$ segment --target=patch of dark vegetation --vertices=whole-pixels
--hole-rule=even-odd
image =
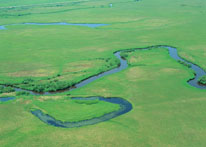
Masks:
[[[34,82],[34,80],[30,78],[27,78],[23,80],[22,83],[23,84],[28,84],[32,82]]]
[[[106,58],[98,58],[98,60],[103,60],[107,63],[105,64],[99,68],[98,73],[99,74],[100,74],[114,68],[120,66],[120,61],[118,59]]]
[[[55,81],[50,81],[46,83],[33,83],[22,85],[19,87],[21,88],[30,90],[36,92],[40,93],[43,92],[55,92],[57,91],[66,89],[73,86],[74,84],[73,82],[69,82],[54,80]]]
[[[198,83],[202,85],[206,85],[206,75],[203,76],[198,79]]]
[[[179,63],[189,68],[191,68],[191,65],[183,61],[179,60],[178,61]]]
[[[82,104],[90,105],[99,103],[99,100],[97,99],[95,100],[75,100],[75,103]]]
[[[123,52],[119,55],[121,55],[122,59],[126,60],[127,56],[128,58],[128,53],[127,52]]]
[[[26,16],[30,15],[43,14],[49,14],[60,13],[79,10],[90,9],[94,7],[89,7],[83,8],[79,7],[81,8],[73,8],[61,10],[57,10],[53,11],[54,10],[50,11],[48,11],[44,12],[46,11],[34,12],[36,11],[25,13],[27,12],[23,13],[24,12],[20,13],[18,9],[18,12],[17,10],[9,12],[5,12],[4,14],[2,13],[0,13],[0,17],[6,18],[9,17],[15,17]]]
[[[0,93],[10,93],[15,91],[15,89],[11,87],[0,86]]]
[[[183,7],[188,6],[186,4],[182,4],[179,6]]]
[[[31,14],[49,14],[60,13],[72,11],[80,10],[84,10],[94,8],[92,7],[88,7],[84,8],[78,8],[68,9],[55,11],[47,12],[33,13]]]
[[[30,95],[30,93],[25,91],[19,91],[15,93],[17,94],[15,95],[20,96],[25,95],[26,96]]]
[[[95,58],[96,61],[97,60],[101,60],[106,62],[108,64],[103,65],[101,69],[103,71],[107,71],[109,69],[119,66],[119,62],[120,63],[118,59],[114,58],[116,59],[110,58]],[[95,59],[90,59],[90,60],[94,60]]]
[[[31,13],[26,13],[22,14],[1,14],[0,16],[3,17],[11,17],[22,16],[31,15]]]
[[[129,64],[131,63],[127,64],[132,67],[141,66],[148,66],[145,64]]]

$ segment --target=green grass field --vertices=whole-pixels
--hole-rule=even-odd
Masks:
[[[118,50],[143,47],[155,45],[167,45],[177,47],[180,56],[198,65],[206,70],[206,28],[206,1],[200,0],[143,0],[139,1],[131,0],[126,1],[120,0],[105,1],[89,0],[78,1],[54,0],[0,0],[0,25],[19,24],[6,26],[7,30],[0,30],[0,84],[12,85],[26,89],[45,91],[61,89],[69,86],[91,76],[118,66],[119,62],[112,53]],[[15,100],[0,103],[0,147],[55,146],[118,146],[145,147],[149,146],[162,147],[168,146],[189,147],[204,147],[206,143],[206,90],[201,90],[188,85],[187,80],[193,77],[193,71],[171,58],[166,49],[159,48],[157,49],[136,51],[128,53],[126,57],[130,67],[122,71],[99,79],[79,89],[49,96],[18,95]],[[115,110],[120,109],[118,105],[97,101],[87,104],[71,100],[70,97],[90,97],[88,96],[121,97],[132,103],[133,109],[128,113],[102,123],[76,128],[61,128],[47,125],[31,114],[30,110],[37,108],[63,121],[77,121],[97,117]],[[80,23],[102,23],[110,25],[94,28],[78,26],[46,26],[24,25],[20,23],[37,22],[42,23],[57,22]],[[10,93],[1,93],[0,97],[15,96],[15,92]],[[108,5],[112,3],[112,8]]]

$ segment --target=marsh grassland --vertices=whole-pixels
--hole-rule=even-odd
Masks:
[[[160,48],[155,48],[151,50],[136,50],[132,52],[126,52],[122,55],[128,63],[128,67],[120,72],[103,77],[83,87],[69,91],[47,95],[32,95],[28,92],[15,91],[13,87],[39,92],[58,91],[73,86],[84,79],[119,66],[119,60],[113,55],[114,51],[158,45],[166,45],[176,47],[180,56],[206,70],[206,0],[142,0],[138,1],[132,0],[113,0],[109,1],[103,0],[78,0],[74,1],[58,0],[0,0],[0,84],[8,87],[0,86],[0,97],[15,97],[15,99],[4,102],[0,101],[0,147],[46,146],[50,147],[63,146],[101,146],[136,147],[159,146],[197,147],[206,146],[206,90],[190,86],[187,81],[195,76],[193,71],[182,63],[181,64],[170,57],[167,50]],[[74,128],[65,128],[50,126],[31,114],[31,110],[39,109],[59,120],[75,122],[95,118],[114,111],[118,111],[119,105],[97,100],[84,101],[72,100],[71,97],[89,97],[92,96],[115,97],[123,98],[132,104],[133,108],[130,112],[101,123]],[[23,23],[54,23],[57,22],[103,24],[109,25],[92,28],[83,26],[51,25],[27,25]]]

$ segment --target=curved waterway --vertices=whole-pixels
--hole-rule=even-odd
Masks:
[[[189,84],[194,87],[202,89],[206,89],[206,85],[202,85],[198,84],[198,80],[201,76],[206,75],[206,72],[200,67],[199,66],[192,63],[184,59],[179,56],[176,48],[174,47],[162,45],[156,45],[158,46],[153,46],[144,48],[126,49],[114,52],[114,55],[119,59],[120,63],[120,65],[116,68],[110,70],[91,77],[81,81],[81,82],[74,85],[73,87],[59,91],[55,92],[55,93],[69,91],[71,91],[75,89],[80,88],[102,77],[116,73],[121,71],[127,68],[128,66],[128,64],[126,60],[121,57],[121,52],[130,52],[138,50],[148,50],[158,48],[163,48],[168,49],[168,50],[170,57],[171,57],[177,61],[181,61],[191,66],[187,67],[193,69],[195,73],[195,77],[191,79],[188,80],[188,84]],[[49,93],[49,92],[43,94],[50,94],[54,93],[54,92]]]
[[[202,89],[206,89],[206,85],[199,85],[198,82],[199,77],[206,75],[206,72],[201,68],[199,66],[192,63],[184,59],[179,56],[176,48],[174,47],[162,45],[156,45],[158,46],[153,46],[145,48],[126,49],[124,50],[117,51],[113,54],[120,60],[120,65],[117,67],[108,71],[95,75],[84,80],[67,89],[61,90],[54,93],[58,93],[67,91],[71,91],[75,89],[80,88],[96,80],[105,76],[113,74],[121,71],[127,68],[128,64],[126,60],[125,60],[120,56],[121,52],[130,52],[138,50],[148,50],[156,48],[164,48],[168,50],[170,57],[171,57],[177,61],[181,61],[187,64],[189,68],[193,69],[195,73],[195,77],[192,79],[188,80],[188,84],[189,84],[194,87]],[[94,124],[109,120],[116,117],[126,113],[130,111],[132,108],[132,104],[126,100],[121,98],[111,98],[97,97],[81,98],[77,97],[79,98],[73,98],[71,99],[85,100],[98,99],[101,101],[117,104],[120,106],[120,110],[112,112],[104,115],[100,117],[80,121],[76,122],[64,122],[60,120],[58,120],[48,114],[46,114],[40,110],[38,109],[30,112],[37,117],[46,124],[51,125],[58,127],[62,127],[67,128],[77,127]],[[16,91],[25,91],[30,92],[30,94],[36,95],[39,94],[32,91],[24,90],[16,87]],[[53,92],[45,92],[40,94],[43,95],[53,94]]]
[[[57,120],[53,117],[49,115],[44,113],[40,110],[39,109],[37,110],[31,111],[33,115],[34,115],[39,118],[39,119],[45,123],[58,127],[71,128],[75,127],[79,127],[88,125],[92,125],[98,123],[109,120],[118,116],[124,114],[128,112],[132,109],[132,104],[125,100],[121,98],[112,98],[94,97],[88,97],[86,98],[76,97],[71,99],[82,100],[93,100],[97,99],[101,101],[109,102],[110,103],[117,104],[121,107],[120,108],[118,111],[114,111],[103,115],[103,116],[98,117],[86,120],[84,120],[76,122],[64,122],[60,120]]]
[[[152,46],[144,48],[127,49],[125,50],[117,51],[116,54],[118,53],[125,52],[129,52],[137,50],[147,50],[157,48],[164,48],[168,50],[170,57],[177,61],[178,63],[179,61],[187,64],[188,66],[189,64],[188,68],[191,68],[194,72],[195,73],[194,78],[192,78],[187,81],[189,85],[190,85],[197,88],[202,89],[206,89],[206,85],[201,85],[198,83],[198,79],[203,76],[206,75],[206,71],[204,70],[199,66],[190,62],[185,59],[181,58],[178,54],[178,52],[176,48],[174,47],[163,45],[155,45],[157,46]],[[119,58],[121,63],[123,62],[122,66],[123,64],[124,66],[124,59],[118,57],[118,60]]]
[[[0,26],[0,30],[4,30],[8,28],[5,27],[15,25],[63,25],[66,26],[64,25],[73,26],[83,26],[93,28],[104,26],[109,25],[107,24],[99,24],[85,23],[71,23],[61,22],[58,22],[54,23],[27,23],[13,24],[4,25]]]

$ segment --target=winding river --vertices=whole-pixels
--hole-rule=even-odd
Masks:
[[[179,56],[176,48],[174,47],[163,45],[159,45],[155,46],[152,46],[144,48],[127,49],[114,52],[114,55],[119,59],[120,63],[121,64],[117,67],[108,71],[93,76],[83,80],[72,87],[70,88],[55,92],[56,93],[64,92],[67,91],[71,91],[75,89],[80,88],[96,80],[105,76],[113,74],[121,71],[127,68],[128,64],[126,60],[125,60],[120,56],[121,52],[131,52],[137,50],[148,50],[156,48],[164,48],[168,50],[170,56],[174,59],[179,62],[180,61],[185,63],[190,66],[187,67],[190,68],[195,71],[195,75],[193,79],[188,80],[188,84],[189,84],[194,87],[202,89],[206,89],[206,85],[200,85],[198,84],[198,80],[201,76],[206,75],[206,72],[201,68],[199,66],[192,63],[184,59]],[[70,128],[75,127],[79,127],[87,125],[90,125],[98,123],[109,120],[116,117],[126,113],[132,110],[132,104],[126,100],[122,98],[115,97],[111,98],[97,97],[89,97],[85,98],[81,97],[76,97],[71,99],[86,100],[88,100],[97,99],[101,101],[110,102],[108,103],[118,104],[121,108],[117,111],[112,112],[104,115],[103,116],[90,119],[76,122],[64,122],[60,120],[58,120],[48,114],[43,113],[42,111],[38,109],[31,111],[31,113],[37,117],[46,124],[58,127]],[[39,25],[69,25],[71,24],[58,23],[46,24],[30,23],[26,23],[24,24]],[[40,94],[35,92],[22,89],[18,88],[15,88],[16,91],[26,91],[31,93],[29,94],[35,95]],[[87,26],[90,27],[96,27],[104,25],[105,24],[92,24],[92,26]],[[46,95],[53,94],[53,92],[44,92],[46,93],[41,93],[41,95]],[[8,98],[9,101],[12,98]],[[2,27],[5,29],[4,25]],[[6,101],[6,98],[3,99]],[[1,30],[1,25],[0,28]]]

